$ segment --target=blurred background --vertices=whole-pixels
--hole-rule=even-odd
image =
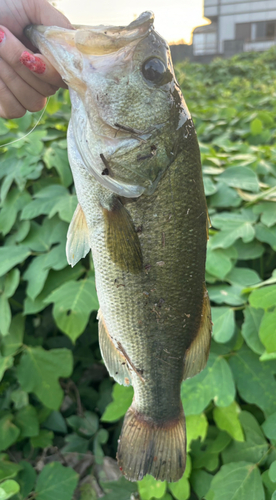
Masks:
[[[174,61],[183,60],[187,58],[199,62],[210,62],[215,56],[230,57],[236,53],[254,51],[263,51],[276,44],[276,0],[247,1],[241,0],[195,0],[191,2],[187,0],[171,0],[169,9],[167,1],[163,0],[142,0],[138,5],[132,1],[120,0],[114,4],[110,4],[109,0],[104,0],[96,6],[92,1],[80,0],[76,3],[71,0],[57,0],[54,4],[63,11],[74,24],[127,24],[145,10],[152,10],[155,14],[155,27],[170,44],[175,46],[172,50]]]

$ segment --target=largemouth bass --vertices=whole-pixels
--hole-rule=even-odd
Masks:
[[[68,131],[68,152],[79,203],[69,228],[66,252],[69,264],[74,265],[92,249],[99,305],[99,341],[103,359],[111,376],[120,384],[134,386],[134,400],[125,417],[118,447],[117,459],[123,474],[130,480],[140,480],[148,473],[161,480],[178,481],[184,473],[186,456],[185,418],[180,397],[181,381],[203,370],[208,357],[211,329],[210,305],[205,285],[205,265],[208,219],[201,171],[200,154],[194,125],[174,73],[168,44],[153,28],[153,13],[147,12],[126,27],[78,27],[74,30],[51,27],[32,26],[27,29],[28,37],[53,64],[69,87],[72,106],[72,113]]]

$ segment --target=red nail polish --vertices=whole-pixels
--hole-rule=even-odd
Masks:
[[[41,59],[37,56],[35,56],[26,51],[25,51],[21,54],[20,61],[23,65],[24,65],[30,70],[38,74],[42,74],[46,71],[46,66],[42,59]]]
[[[5,36],[5,34],[1,29],[0,31],[0,43],[4,40]]]

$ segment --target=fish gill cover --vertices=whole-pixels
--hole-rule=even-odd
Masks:
[[[68,226],[77,204],[66,154],[66,131],[70,110],[67,92],[61,91],[49,102],[47,113],[38,127],[29,137],[2,150],[1,158],[0,271],[1,275],[0,318],[1,342],[0,375],[0,490],[3,498],[48,500],[95,499],[103,493],[106,500],[138,498],[145,500],[153,498],[184,500],[188,499],[225,500],[242,499],[267,500],[276,497],[276,404],[275,391],[276,355],[275,332],[276,285],[276,218],[275,79],[276,75],[275,50],[266,53],[239,55],[227,61],[216,60],[208,66],[185,63],[177,67],[177,76],[195,122],[201,149],[205,190],[212,224],[207,257],[206,281],[211,300],[214,329],[209,361],[206,370],[182,384],[182,397],[186,415],[188,447],[187,471],[178,483],[161,483],[148,476],[137,483],[128,483],[120,474],[114,460],[122,419],[132,400],[132,388],[113,384],[102,363],[98,346],[96,312],[98,306],[94,283],[94,268],[89,255],[72,269],[67,264],[64,251]],[[10,121],[0,120],[0,145],[21,137],[32,128],[35,117],[28,113],[23,118]]]

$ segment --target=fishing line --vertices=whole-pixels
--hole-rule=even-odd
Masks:
[[[35,124],[31,130],[24,136],[10,142],[2,145],[0,145],[1,148],[15,143],[24,139],[30,135],[35,129],[38,125],[42,118],[46,110],[48,104],[51,97],[48,97],[47,100],[46,104],[40,116]]]

